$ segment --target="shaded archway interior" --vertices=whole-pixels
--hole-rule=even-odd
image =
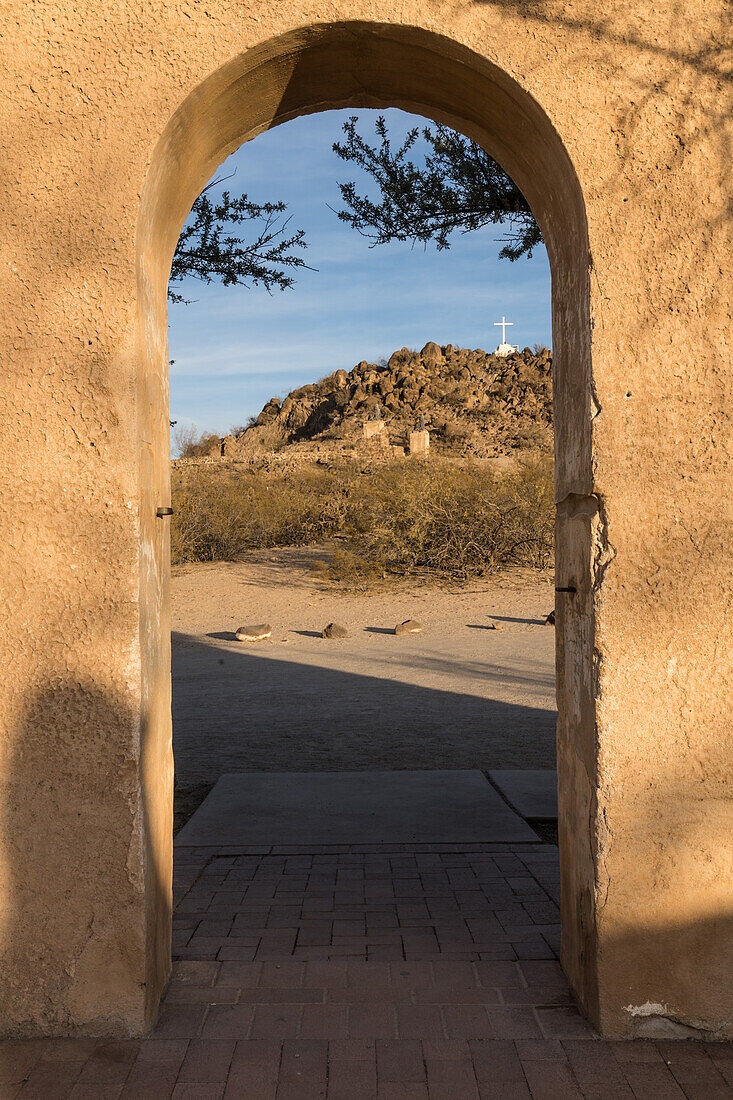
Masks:
[[[170,745],[170,626],[168,610],[169,546],[164,528],[155,517],[156,507],[169,501],[167,286],[173,252],[182,226],[198,194],[220,164],[245,141],[274,126],[306,113],[345,108],[399,108],[445,123],[481,144],[502,164],[526,196],[543,231],[551,264],[555,391],[556,481],[558,501],[592,493],[590,421],[590,344],[587,231],[583,198],[571,160],[545,112],[512,78],[486,61],[446,38],[415,28],[358,22],[305,28],[271,40],[233,59],[191,92],[171,119],[154,152],[142,199],[138,230],[138,391],[141,499],[140,618],[143,694],[142,763],[148,851],[146,866],[159,894],[168,892],[172,862],[172,763]],[[148,915],[151,1008],[170,966],[169,913],[161,907]],[[590,700],[592,630],[584,629],[573,653]],[[559,714],[584,712],[583,700],[563,709],[563,678],[558,676]],[[587,836],[579,865],[591,865]],[[574,553],[587,556],[586,540],[581,539]]]

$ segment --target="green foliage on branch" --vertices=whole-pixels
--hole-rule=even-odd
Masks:
[[[501,257],[515,260],[526,254],[531,257],[533,249],[542,242],[541,232],[525,198],[504,170],[481,146],[443,125],[411,129],[402,144],[393,148],[385,118],[380,115],[375,124],[377,140],[373,145],[357,131],[359,117],[353,116],[344,126],[346,141],[334,143],[333,149],[341,159],[362,169],[378,187],[379,196],[376,200],[358,191],[355,181],[338,184],[345,207],[336,212],[340,220],[350,225],[376,245],[395,241],[427,244],[432,241],[440,251],[450,246],[449,238],[455,232],[467,233],[490,224],[506,225],[509,234],[500,252]],[[413,162],[409,156],[421,134],[429,149],[421,165]]]
[[[448,249],[453,232],[467,233],[490,224],[501,224],[509,231],[499,256],[514,260],[531,253],[542,241],[541,232],[523,195],[499,164],[477,144],[440,124],[410,130],[403,142],[393,149],[385,117],[380,116],[375,123],[377,140],[373,145],[358,132],[357,115],[344,124],[345,141],[332,145],[339,158],[362,169],[379,189],[376,200],[359,191],[355,182],[338,183],[344,206],[336,215],[376,245],[395,241],[436,245],[438,250]],[[188,301],[176,288],[186,278],[226,285],[262,286],[269,292],[294,286],[293,270],[309,268],[299,250],[307,248],[304,230],[290,231],[285,202],[255,203],[247,195],[233,196],[226,190],[218,201],[212,201],[206,192],[222,181],[216,178],[199,195],[179,239],[173,259],[168,296],[172,302]],[[429,148],[419,165],[409,157],[421,135]],[[253,223],[249,236],[242,228]]]
[[[270,293],[275,287],[284,290],[292,286],[295,280],[286,271],[308,267],[303,258],[293,250],[307,248],[304,230],[288,231],[290,219],[283,217],[288,207],[284,202],[254,203],[247,195],[233,196],[226,190],[217,202],[212,202],[206,192],[222,180],[217,179],[211,182],[193,204],[191,216],[182,230],[173,258],[168,296],[172,302],[188,302],[174,287],[185,279],[197,279],[206,283],[218,280],[224,285],[262,286]],[[243,237],[241,227],[248,223],[256,223],[250,239]]]

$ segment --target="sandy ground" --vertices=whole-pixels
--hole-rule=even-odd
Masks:
[[[184,789],[214,782],[221,773],[243,770],[285,771],[424,768],[554,767],[554,630],[543,623],[554,602],[553,578],[527,573],[451,588],[406,585],[370,595],[344,595],[316,579],[310,566],[327,552],[316,548],[259,552],[238,563],[177,567],[173,577],[173,718],[177,784]],[[270,640],[254,643],[236,642],[233,631],[241,624],[264,622],[274,626]],[[409,617],[421,621],[425,633],[409,637],[394,637],[393,625]],[[345,640],[324,640],[319,631],[333,620],[350,629]]]

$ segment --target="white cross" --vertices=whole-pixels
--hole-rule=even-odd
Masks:
[[[506,322],[504,315],[501,322],[494,322],[494,326],[502,326],[502,344],[506,344],[506,327],[510,327],[515,324],[512,322]]]

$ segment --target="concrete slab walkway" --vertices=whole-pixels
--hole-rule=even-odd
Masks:
[[[488,772],[490,780],[514,810],[526,820],[545,821],[557,820],[558,814],[557,773],[555,769],[495,769]]]
[[[510,808],[479,770],[404,771],[245,773],[223,775],[178,836],[179,845],[325,844],[420,843],[534,842],[537,838],[524,821]]]

